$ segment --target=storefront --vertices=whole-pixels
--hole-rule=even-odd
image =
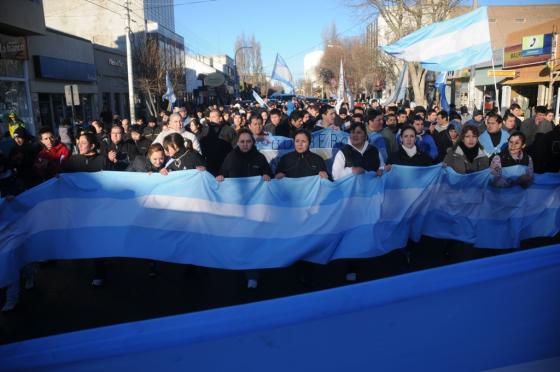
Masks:
[[[97,73],[97,83],[100,97],[97,108],[100,113],[108,109],[114,115],[118,115],[125,118],[129,115],[128,86],[127,78],[126,55],[117,50],[98,45],[94,45],[94,57]]]
[[[30,83],[33,112],[36,120],[40,126],[47,126],[56,130],[65,118],[74,119],[77,124],[82,121],[89,122],[98,116],[97,75],[93,54],[93,45],[87,40],[59,32],[48,28],[46,36],[29,37],[29,53],[32,57],[29,69],[31,78]],[[77,101],[67,99],[65,92],[65,87],[70,85],[78,89]]]
[[[555,20],[540,24],[508,35],[506,39],[506,46],[504,50],[504,69],[515,71],[515,77],[505,80],[502,84],[510,89],[504,91],[504,96],[509,95],[509,103],[518,103],[524,110],[530,110],[538,105],[552,106],[552,95],[550,91],[551,76],[549,67],[554,54],[552,49],[555,44],[555,32],[560,26],[560,18]],[[558,88],[558,81],[552,88],[555,93]],[[555,53],[558,59],[558,46]]]
[[[3,34],[0,33],[0,121],[2,124],[2,133],[4,133],[7,127],[6,116],[7,112],[15,112],[22,122],[23,121],[31,132],[35,133],[33,117],[31,113],[31,99],[29,87],[28,70],[28,60],[26,37],[16,37]]]

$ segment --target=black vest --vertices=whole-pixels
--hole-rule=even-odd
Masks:
[[[518,160],[515,160],[510,154],[507,148],[500,153],[500,160],[502,168],[510,166],[519,165],[529,166],[529,156],[526,151],[523,151],[523,155],[522,159]]]
[[[343,146],[341,150],[345,157],[345,167],[361,167],[368,171],[377,171],[380,165],[379,154],[377,148],[369,144],[368,144],[367,148],[363,155],[358,151],[351,146],[347,145]]]

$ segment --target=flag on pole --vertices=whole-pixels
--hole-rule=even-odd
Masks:
[[[449,112],[450,107],[446,97],[446,84],[447,72],[441,72],[437,77],[435,82],[435,86],[438,90],[440,92],[440,96],[441,108],[445,111]]]
[[[259,94],[253,90],[252,89],[252,94],[255,99],[261,106],[269,108],[268,107],[268,106]]]
[[[337,91],[337,100],[335,108],[337,114],[338,114],[342,104],[344,102],[345,88],[345,81],[343,65],[342,59],[340,62],[340,66],[339,79]]]
[[[385,52],[397,58],[410,62],[419,62],[425,69],[435,71],[452,71],[492,60],[492,51],[487,12],[487,7],[482,7],[458,17],[442,22],[432,24],[422,28],[404,37],[391,45],[381,47]]]
[[[294,88],[292,75],[286,63],[281,56],[277,53],[275,64],[271,76],[271,78],[280,82],[288,88],[287,91],[288,94],[293,94],[295,90]]]
[[[346,89],[345,93],[348,101],[349,109],[350,110],[352,110],[354,107],[354,99],[350,88],[345,79],[345,85]]]
[[[162,101],[166,100],[167,99],[171,104],[175,103],[176,99],[171,81],[168,70],[166,73],[166,91],[164,95],[162,97]]]

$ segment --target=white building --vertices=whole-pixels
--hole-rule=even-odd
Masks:
[[[321,59],[324,53],[322,50],[318,50],[309,53],[304,56],[304,80],[309,81],[313,84],[314,87],[320,85],[320,80],[319,75],[317,71],[317,67],[319,66]]]

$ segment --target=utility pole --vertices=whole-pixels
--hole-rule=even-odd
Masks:
[[[136,124],[135,115],[135,102],[134,97],[133,74],[132,60],[131,43],[130,37],[131,33],[131,29],[130,25],[131,21],[130,14],[130,4],[129,0],[126,0],[127,24],[125,32],[126,40],[127,64],[128,88],[129,103],[130,115],[130,120],[131,124]]]

